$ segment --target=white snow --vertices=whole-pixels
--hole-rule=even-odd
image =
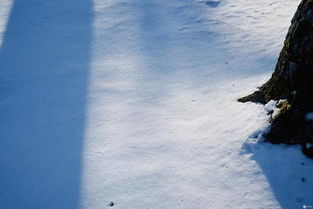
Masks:
[[[264,109],[269,113],[270,113],[272,118],[273,118],[278,114],[280,110],[277,106],[281,105],[284,102],[288,100],[282,99],[278,101],[273,100],[269,101],[266,105],[265,103]]]
[[[54,209],[107,209],[112,201],[116,209],[184,209],[239,208],[294,209],[313,204],[313,194],[312,161],[304,157],[299,147],[278,146],[259,142],[264,129],[268,126],[268,115],[263,105],[250,103],[240,104],[235,100],[250,93],[271,76],[291,19],[300,1],[292,0],[251,0],[247,1],[227,0],[218,1],[188,0],[105,0],[64,0],[46,1],[34,0],[22,1],[0,0],[13,7],[1,11],[1,17],[10,15],[8,20],[0,18],[0,27],[3,32],[3,43],[0,49],[0,187],[0,204],[3,209],[37,208]]]
[[[12,1],[4,0],[0,0],[0,32],[0,47],[1,47],[3,40],[3,38],[7,23],[10,12],[10,10],[12,7]]]
[[[272,117],[274,117],[279,112],[279,108],[276,107],[276,106],[278,102],[273,100],[269,101],[266,105],[265,103],[264,109],[268,112],[271,112],[272,113]]]

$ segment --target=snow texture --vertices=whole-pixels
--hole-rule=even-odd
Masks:
[[[278,146],[260,142],[269,117],[263,105],[248,103],[238,103],[236,99],[252,92],[258,86],[268,79],[273,70],[291,19],[298,5],[299,0],[253,0],[243,1],[233,0],[211,1],[187,0],[66,0],[43,1],[39,0],[0,0],[0,155],[0,201],[1,209],[31,209],[35,208],[54,209],[101,209],[105,208],[128,209],[222,209],[226,208],[253,209],[292,209],[313,205],[313,170],[312,161],[304,157],[299,147]]]

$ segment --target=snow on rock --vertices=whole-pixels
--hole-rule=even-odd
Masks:
[[[287,100],[280,100],[278,101],[272,100],[270,101],[266,104],[265,103],[264,109],[269,113],[270,113],[272,118],[273,118],[279,113],[280,109],[277,107],[279,106]]]
[[[269,112],[273,111],[276,107],[277,103],[277,101],[273,100],[269,101],[265,106],[265,110]]]
[[[271,112],[271,113],[275,114],[275,112],[277,113],[279,109],[276,107],[278,102],[273,100],[269,101],[266,105],[265,103],[265,107],[264,107],[267,112]]]

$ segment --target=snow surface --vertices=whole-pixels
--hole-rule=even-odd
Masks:
[[[313,120],[313,112],[311,112],[307,114],[306,117],[307,120]]]
[[[250,103],[237,103],[236,99],[249,93],[269,78],[273,70],[291,19],[300,0],[232,0],[214,1],[180,0],[105,0],[57,0],[51,1],[29,0],[0,0],[0,31],[2,43],[0,50],[0,162],[0,204],[2,209],[30,209],[34,208],[57,209],[97,209],[110,208],[111,200],[117,209],[144,209],[237,208],[292,209],[313,205],[313,194],[312,161],[304,157],[299,147],[278,146],[259,142],[264,128],[268,126],[268,116],[264,106]]]

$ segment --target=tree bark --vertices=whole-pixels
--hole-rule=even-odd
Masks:
[[[250,101],[265,104],[271,100],[278,100],[285,99],[286,101],[281,104],[279,114],[271,119],[271,128],[269,132],[265,137],[267,141],[274,143],[296,144],[300,144],[304,145],[308,143],[313,143],[313,120],[309,120],[305,117],[309,112],[313,112],[313,0],[302,0],[293,18],[281,52],[274,72],[269,80],[255,92],[248,96],[239,99],[240,102],[246,102]],[[308,149],[304,147],[305,151]]]

